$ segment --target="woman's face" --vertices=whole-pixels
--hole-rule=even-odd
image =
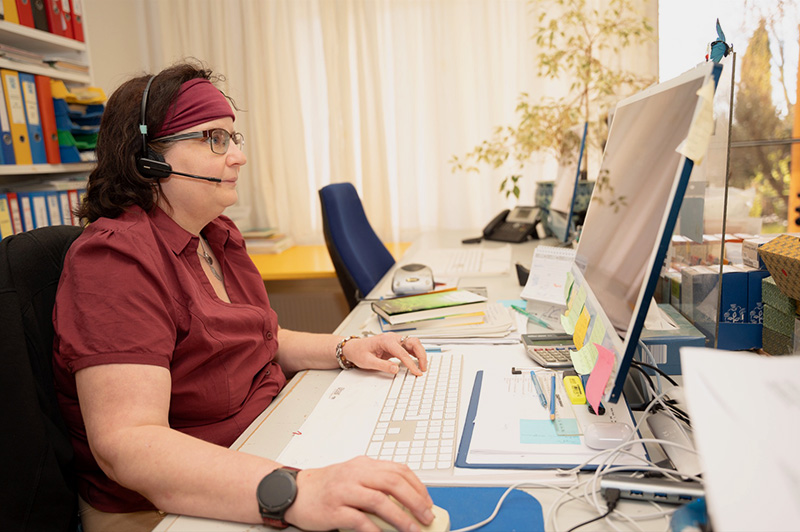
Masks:
[[[219,183],[206,181],[184,176],[174,175],[161,181],[162,194],[169,200],[169,205],[159,204],[180,225],[192,233],[197,233],[209,222],[221,214],[225,209],[236,202],[238,198],[236,187],[240,167],[246,163],[246,157],[240,148],[231,139],[226,154],[215,154],[211,148],[212,139],[200,139],[177,140],[164,154],[165,161],[176,171],[206,177],[221,179]],[[199,132],[219,128],[234,134],[233,119],[226,117],[196,125],[179,133]]]

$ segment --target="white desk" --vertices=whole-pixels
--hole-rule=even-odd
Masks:
[[[322,395],[337,375],[339,371],[303,371],[294,376],[272,403],[233,444],[231,448],[259,456],[276,459],[292,438],[292,434],[314,408]],[[521,291],[513,264],[517,262],[529,267],[534,249],[540,241],[533,241],[512,246],[512,266],[508,274],[503,276],[488,276],[460,277],[459,286],[486,286],[490,300],[517,299]],[[253,531],[263,527],[181,516],[169,515],[154,530],[158,532]],[[434,234],[425,235],[414,242],[398,264],[417,261],[424,262],[425,249],[461,247],[461,239],[471,236],[460,232],[439,232]],[[359,334],[361,326],[372,314],[369,302],[361,302],[347,317],[335,332],[341,335]],[[585,504],[576,502],[566,506],[559,514],[559,524],[566,529],[596,516]],[[542,503],[546,519],[548,510],[561,494],[556,488],[542,488],[529,491]],[[641,514],[653,512],[653,507],[645,503],[623,501],[617,506],[618,510],[630,514]],[[368,296],[375,297],[389,292],[392,269]],[[669,522],[662,519],[638,523],[645,530],[665,530]],[[581,532],[606,529],[602,521],[579,529]],[[483,242],[478,245],[487,250],[504,244],[497,242]],[[267,430],[270,438],[253,437]],[[257,439],[258,445],[252,444]]]

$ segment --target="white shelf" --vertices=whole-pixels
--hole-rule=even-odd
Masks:
[[[72,62],[89,66],[88,48],[84,42],[79,41],[22,25],[0,20],[0,43],[47,57],[57,57]],[[95,166],[94,162],[75,163],[51,165],[45,164],[21,165],[0,165],[0,187],[42,178],[54,178],[67,176],[71,174],[84,174],[90,172]],[[91,85],[91,74],[60,70],[45,64],[32,64],[11,60],[5,57],[0,57],[0,68],[8,69],[42,75],[80,85]]]
[[[0,165],[0,176],[18,176],[22,177],[49,174],[83,173],[92,171],[97,163],[93,162],[81,162],[79,163],[73,163],[52,165],[46,164],[20,165],[14,164]]]
[[[0,20],[0,41],[5,44],[39,54],[50,55],[64,54],[68,57],[78,58],[86,55],[87,48],[84,42],[79,41],[22,25]]]
[[[91,83],[91,79],[89,74],[76,73],[60,70],[44,65],[36,65],[17,61],[13,61],[0,57],[0,68],[9,69],[16,71],[20,71],[47,76],[53,78],[87,85]]]

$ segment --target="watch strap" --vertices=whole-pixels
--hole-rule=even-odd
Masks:
[[[291,525],[285,521],[284,517],[285,511],[282,515],[278,516],[265,515],[265,511],[261,507],[260,510],[263,524],[276,529],[284,529]],[[300,469],[288,466],[285,466],[278,468],[289,473],[296,479],[298,473]]]

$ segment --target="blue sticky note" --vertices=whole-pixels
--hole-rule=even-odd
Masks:
[[[580,445],[580,436],[562,436],[557,433],[553,421],[547,420],[538,420],[520,419],[520,443],[527,444],[555,445],[564,444]],[[571,419],[558,420],[569,433],[578,434],[577,420]]]

